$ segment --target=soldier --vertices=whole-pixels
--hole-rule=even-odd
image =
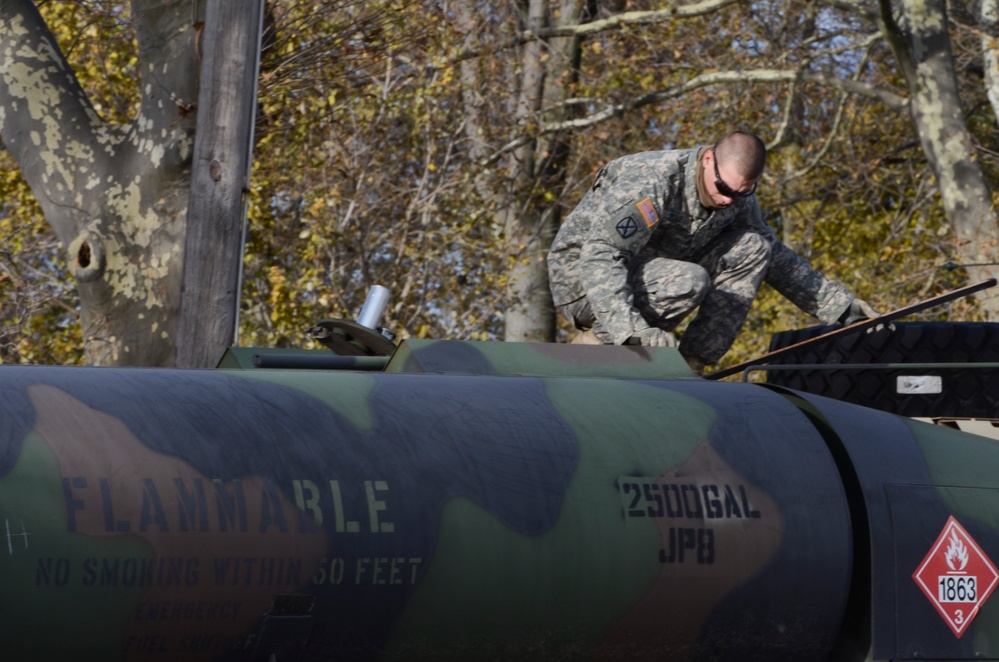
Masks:
[[[700,310],[684,332],[678,348],[696,373],[719,360],[732,344],[764,279],[794,304],[828,324],[838,321],[847,325],[879,314],[841,285],[824,277],[779,240],[764,220],[754,192],[766,161],[766,147],[757,136],[736,130],[711,147],[682,150],[645,152],[615,159],[599,171],[592,186],[560,228],[547,259],[554,304],[584,333],[583,342],[677,346],[672,330],[696,307]]]

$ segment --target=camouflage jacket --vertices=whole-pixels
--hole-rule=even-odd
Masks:
[[[758,233],[770,242],[772,250],[766,281],[801,309],[830,324],[847,309],[854,296],[842,286],[824,277],[779,240],[772,228],[765,223],[755,195],[735,201],[725,209],[707,209],[700,204],[696,184],[698,148],[685,150],[644,152],[615,159],[598,172],[593,185],[559,229],[547,259],[554,304],[562,305],[586,296],[604,326],[620,345],[636,330],[649,326],[633,306],[633,292],[628,280],[629,265],[636,259],[656,256],[685,261],[696,261],[699,253],[723,231],[740,230]]]

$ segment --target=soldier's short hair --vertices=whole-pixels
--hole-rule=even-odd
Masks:
[[[714,147],[715,157],[718,164],[734,165],[741,176],[753,181],[757,181],[765,169],[766,159],[766,146],[760,138],[753,134],[741,131],[733,131],[717,143]]]

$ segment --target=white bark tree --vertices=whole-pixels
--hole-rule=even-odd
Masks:
[[[203,3],[192,0],[132,0],[131,13],[141,70],[141,103],[131,123],[113,124],[99,117],[35,5],[31,0],[0,1],[0,135],[38,200],[46,218],[67,252],[68,268],[78,283],[86,364],[174,366],[180,326],[184,333],[182,364],[189,366],[213,366],[233,337],[241,240],[239,225],[253,103],[215,78],[226,69],[249,75],[235,86],[241,91],[253,89],[259,45],[260,2],[214,1],[207,41],[198,38],[204,26]],[[206,143],[197,170],[203,185],[191,193],[191,177],[196,121],[209,123],[214,143]],[[199,111],[200,46],[207,46],[210,90],[221,90],[222,103],[215,96]],[[197,235],[186,245],[189,200],[194,204]],[[187,302],[180,309],[187,254]],[[221,185],[229,202],[212,205]]]
[[[33,2],[29,0],[4,0],[0,7],[0,135],[39,202],[46,218],[68,253],[67,262],[79,288],[86,362],[92,364],[172,365],[174,358],[174,332],[177,322],[198,90],[198,68],[195,50],[196,19],[193,2],[164,3],[157,0],[135,0],[132,9],[142,73],[142,103],[132,123],[116,125],[103,120],[94,109]]]
[[[997,272],[994,263],[999,262],[999,218],[974,147],[974,141],[967,124],[964,104],[961,97],[949,32],[949,19],[945,0],[903,0],[900,21],[889,0],[881,0],[881,27],[909,87],[909,111],[916,126],[922,147],[934,173],[947,217],[955,233],[957,254],[974,282],[983,280]],[[994,288],[979,296],[984,310],[994,319],[999,318],[999,294]],[[995,69],[995,44],[986,28],[983,32],[983,58],[988,72]],[[983,28],[989,24],[988,0],[982,8]],[[998,91],[989,88],[988,97],[994,99]],[[996,83],[994,73],[987,82]]]

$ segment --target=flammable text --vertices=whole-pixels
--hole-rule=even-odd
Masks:
[[[77,532],[80,515],[96,509],[106,533],[146,532],[152,530],[160,532],[287,532],[294,527],[300,532],[325,530],[337,533],[393,533],[395,529],[386,499],[389,488],[387,481],[377,480],[356,481],[356,485],[344,486],[337,480],[330,480],[324,485],[308,480],[291,480],[291,492],[294,496],[295,508],[287,507],[278,486],[271,480],[265,480],[259,488],[239,480],[212,480],[175,478],[169,482],[140,477],[129,483],[116,479],[75,476],[62,478],[68,532]],[[139,514],[131,520],[120,516],[125,510]],[[346,506],[351,503],[357,504],[353,513]]]

